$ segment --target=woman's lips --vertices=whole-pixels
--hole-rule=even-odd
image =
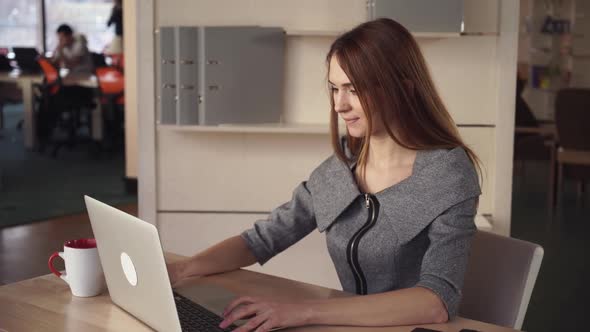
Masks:
[[[353,124],[360,118],[352,118],[350,119],[343,119],[347,125]]]

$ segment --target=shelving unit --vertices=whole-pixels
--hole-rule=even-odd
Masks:
[[[343,33],[345,31],[332,31],[312,30],[286,30],[286,35],[289,36],[313,37],[336,37]]]
[[[342,34],[345,31],[332,31],[310,30],[287,30],[286,33],[287,36],[303,37],[336,37]],[[468,33],[447,33],[425,32],[415,32],[411,34],[416,38],[453,38],[460,37],[464,35],[497,35],[497,33],[478,33],[474,34]]]
[[[203,133],[270,133],[274,134],[278,133],[291,134],[329,134],[330,130],[329,125],[317,124],[285,124],[278,123],[274,124],[255,124],[251,125],[237,124],[224,124],[216,126],[183,125],[157,125],[158,131],[196,132]]]

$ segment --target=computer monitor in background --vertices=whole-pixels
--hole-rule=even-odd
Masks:
[[[15,56],[15,59],[17,63],[18,67],[21,71],[29,73],[34,73],[42,71],[37,61],[37,60],[40,55],[35,47],[13,47],[12,50]]]
[[[11,65],[10,66],[10,61],[5,54],[0,54],[0,72],[8,72],[12,70],[13,69]]]

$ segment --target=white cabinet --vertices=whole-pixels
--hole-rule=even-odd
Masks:
[[[225,133],[158,131],[159,158],[157,162],[158,168],[158,211],[219,211],[266,212],[290,199],[292,190],[301,182],[307,180],[312,171],[332,153],[328,134],[289,134]]]
[[[463,32],[463,0],[439,0],[435,1],[427,0],[368,0],[368,19],[386,18],[390,18],[400,23],[410,31],[414,33],[429,33],[433,32],[442,33],[453,33],[458,34]]]
[[[171,25],[201,25],[220,26],[227,25],[234,26],[255,25],[272,27],[281,26],[287,31],[344,31],[366,20],[366,0],[300,0],[296,1],[288,0],[250,0],[246,1],[238,0],[177,0],[171,1],[156,1],[156,26]]]

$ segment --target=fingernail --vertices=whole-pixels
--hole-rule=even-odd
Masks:
[[[219,326],[219,327],[223,329],[224,328],[226,327],[226,323],[225,320],[221,322]]]

